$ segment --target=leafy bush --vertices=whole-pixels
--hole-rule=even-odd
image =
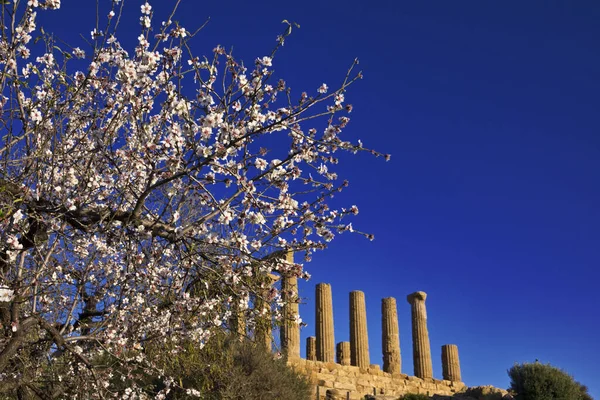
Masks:
[[[202,399],[213,400],[256,400],[267,399],[310,400],[310,386],[305,377],[295,372],[288,367],[283,359],[274,358],[273,354],[249,341],[240,342],[237,337],[223,335],[210,341],[202,350],[191,344],[185,351],[173,356],[162,350],[165,373],[174,377],[184,389],[177,389],[170,393],[170,399],[188,399],[187,389],[194,389],[200,392]]]
[[[287,366],[284,360],[276,358],[270,352],[248,340],[240,342],[239,337],[222,332],[217,334],[202,348],[197,342],[189,341],[183,345],[160,341],[147,344],[142,351],[161,369],[155,370],[142,367],[131,369],[120,364],[114,355],[108,354],[90,357],[95,369],[95,373],[102,376],[108,372],[114,372],[107,380],[107,389],[114,393],[126,394],[134,387],[141,389],[140,399],[162,398],[168,400],[196,399],[211,400],[260,400],[265,399],[310,400],[310,386],[305,377],[295,372]],[[65,382],[59,378],[69,372],[69,363],[55,363],[36,370],[41,372],[37,385],[22,386],[0,378],[0,400],[20,398],[26,399],[43,398],[39,394],[48,394],[47,398],[90,398],[84,385],[76,386],[69,381]],[[174,378],[169,390],[165,386],[164,375]],[[128,354],[123,353],[120,357],[127,358]]]
[[[400,398],[403,400],[430,400],[430,397],[426,395],[422,394],[407,394]]]
[[[593,400],[587,392],[587,388],[578,382],[574,380],[572,376],[560,369],[547,364],[536,363],[531,363],[517,364],[508,370],[508,374],[511,380],[510,390],[514,392],[516,400]]]

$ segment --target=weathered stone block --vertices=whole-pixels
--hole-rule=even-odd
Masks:
[[[330,387],[328,388],[334,387],[334,381],[332,380],[328,380],[320,379],[317,381],[317,385],[325,387]]]
[[[327,370],[332,371],[336,370],[338,368],[338,364],[337,364],[334,362],[327,362],[326,365]]]
[[[351,383],[339,382],[334,382],[333,385],[333,387],[337,389],[341,389],[349,391],[353,391],[356,390],[356,385]]]
[[[355,381],[356,380],[349,377],[339,377],[335,380],[338,382],[352,384],[354,384]]]
[[[377,375],[380,371],[380,366],[376,364],[370,364],[368,368],[367,369],[367,373],[374,375]]]

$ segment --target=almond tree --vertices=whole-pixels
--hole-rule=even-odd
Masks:
[[[354,230],[343,218],[358,211],[356,206],[332,210],[327,200],[348,185],[335,172],[338,151],[363,152],[362,144],[343,141],[339,134],[347,126],[352,107],[344,102],[347,88],[361,76],[354,61],[340,87],[331,91],[325,83],[309,92],[292,93],[283,80],[276,80],[272,68],[278,52],[295,25],[287,22],[272,51],[246,66],[218,45],[209,57],[194,57],[190,45],[195,34],[172,20],[175,10],[163,23],[153,24],[153,9],[147,2],[141,6],[141,29],[135,49],[125,50],[115,35],[124,3],[113,0],[103,27],[92,30],[88,48],[70,48],[36,25],[37,13],[60,8],[60,0],[2,1],[3,28],[0,39],[0,294],[0,393],[41,398],[163,398],[180,383],[163,374],[147,348],[164,346],[175,353],[191,340],[201,347],[216,329],[226,329],[232,311],[252,308],[252,299],[281,303],[277,290],[266,291],[265,275],[274,272],[306,277],[300,264],[290,264],[275,255],[290,250],[303,252],[308,262],[313,251],[323,249],[336,233]],[[140,376],[153,376],[161,382],[149,389]],[[271,148],[275,134],[287,149]]]

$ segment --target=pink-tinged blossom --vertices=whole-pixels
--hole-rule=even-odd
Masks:
[[[30,114],[30,117],[33,122],[38,123],[42,121],[42,116],[41,112],[37,109],[33,109]]]
[[[85,51],[84,51],[78,47],[77,47],[73,49],[73,55],[77,58],[84,58],[85,56]]]
[[[151,5],[147,2],[141,6],[141,10],[142,14],[150,15],[152,9]]]
[[[45,2],[45,6],[49,9],[53,9],[55,10],[60,8],[61,6],[61,0],[46,0]]]
[[[102,31],[100,31],[94,28],[91,32],[90,34],[91,34],[92,39],[96,39],[102,36],[104,36],[103,35]]]
[[[268,67],[268,66],[272,66],[272,61],[271,57],[265,56],[263,57],[258,59],[257,62],[262,65]]]
[[[267,161],[261,158],[257,158],[255,161],[255,167],[261,171],[263,171],[267,168],[268,164]]]
[[[322,94],[323,94],[327,93],[328,89],[328,86],[324,83],[318,88],[318,92]]]
[[[145,15],[140,17],[140,24],[145,28],[150,28],[151,24],[151,22],[150,17],[149,17]]]
[[[25,218],[20,208],[13,214],[12,219],[13,219],[13,223],[17,224],[18,223]]]
[[[14,297],[14,290],[9,289],[9,288],[4,286],[0,286],[0,303],[3,302],[10,302]]]
[[[9,235],[7,239],[6,238],[6,242],[11,249],[16,250],[21,250],[23,247],[23,245],[22,245],[17,237],[13,235]]]
[[[266,223],[266,221],[262,214],[258,212],[249,212],[248,214],[248,218],[251,223],[261,225]]]
[[[181,27],[179,27],[173,30],[173,36],[181,38],[185,38],[187,35],[185,28]]]

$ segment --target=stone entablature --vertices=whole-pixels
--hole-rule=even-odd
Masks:
[[[461,382],[455,382],[430,378],[423,379],[399,373],[386,373],[374,365],[368,368],[362,368],[355,366],[341,365],[337,363],[329,362],[310,361],[305,359],[297,358],[288,360],[288,364],[295,370],[307,377],[318,391],[320,400],[326,399],[326,392],[330,389],[335,389],[345,393],[349,393],[351,400],[363,399],[365,395],[377,394],[399,396],[409,393],[425,394],[431,396],[436,395],[451,396],[464,390],[466,386]]]

